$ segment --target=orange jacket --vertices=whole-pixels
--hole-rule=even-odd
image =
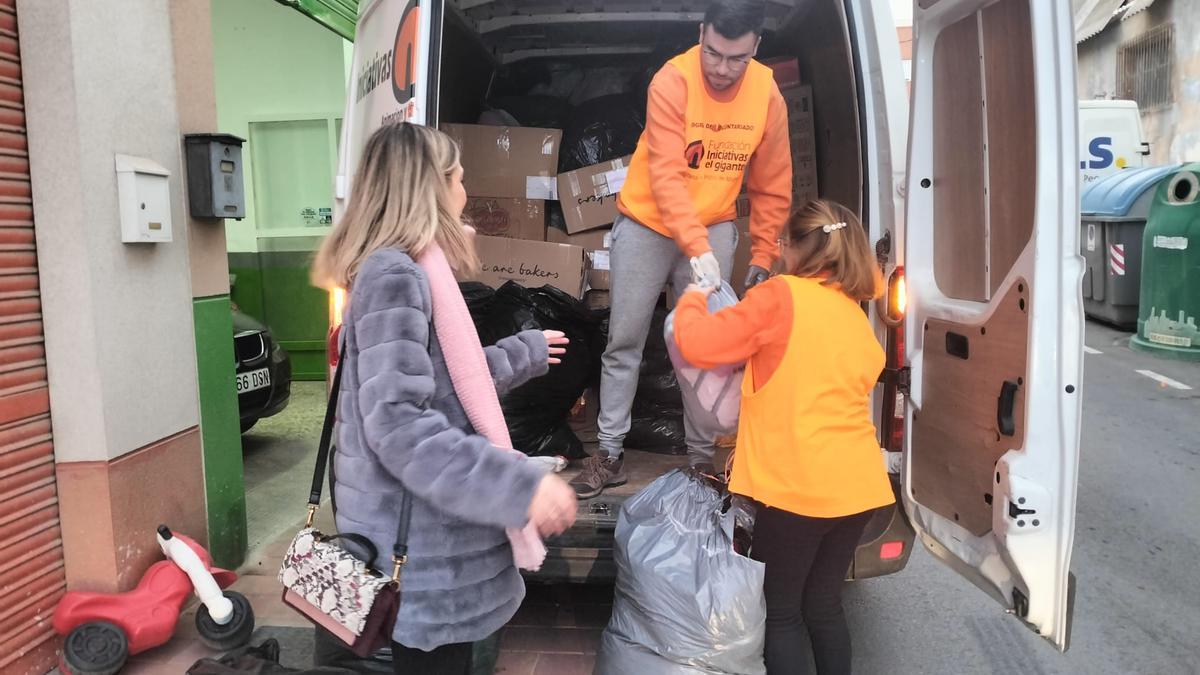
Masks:
[[[626,216],[674,240],[690,258],[711,250],[707,238],[706,227],[736,218],[736,200],[744,181],[751,201],[752,264],[769,269],[777,254],[776,241],[790,209],[792,188],[791,157],[786,105],[769,68],[752,61],[741,81],[728,92],[714,92],[707,86],[701,71],[699,46],[667,62],[654,78],[649,88],[646,127],[636,150],[618,200],[618,209]]]
[[[780,275],[754,288],[735,306],[709,316],[703,295],[689,292],[677,304],[674,331],[683,357],[700,368],[748,360],[730,489],[773,507],[806,516],[827,518],[851,515],[894,503],[894,495],[885,470],[869,403],[872,390],[884,365],[884,353],[862,308],[845,294],[814,279]]]

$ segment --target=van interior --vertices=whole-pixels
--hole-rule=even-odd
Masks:
[[[597,122],[611,126],[601,162],[633,153],[641,127],[628,134],[630,116],[644,125],[647,84],[664,62],[696,44],[707,0],[448,0],[444,9],[437,80],[436,109],[430,116],[439,123],[477,124],[496,112],[523,126],[568,129]],[[797,58],[802,82],[812,87],[818,192],[863,214],[864,175],[859,90],[845,4],[839,0],[768,0],[766,30],[757,59]],[[664,472],[687,463],[684,457],[630,451],[626,463],[630,483],[581,503],[576,527],[549,543],[550,555],[539,577],[549,580],[594,581],[613,579],[612,534],[621,502]],[[879,515],[867,529],[849,577],[877,576],[897,571],[906,564],[914,534],[899,508]],[[584,165],[572,162],[571,133],[564,133],[559,170],[568,171]],[[885,542],[891,542],[886,557],[879,552]]]

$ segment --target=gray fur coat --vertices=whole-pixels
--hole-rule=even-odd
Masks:
[[[517,455],[500,451],[473,430],[452,386],[440,343],[433,329],[430,289],[425,274],[408,255],[394,248],[373,253],[363,264],[352,288],[344,320],[346,352],[338,411],[337,449],[333,467],[337,530],[367,536],[378,549],[377,569],[388,571],[397,528],[401,490],[410,490],[413,500],[408,563],[403,571],[401,605],[393,638],[404,646],[427,650],[446,644],[478,641],[496,632],[514,615],[524,596],[524,583],[514,563],[504,528],[524,526],[529,505],[544,471]],[[484,350],[500,395],[548,371],[548,346],[541,331],[525,331]]]

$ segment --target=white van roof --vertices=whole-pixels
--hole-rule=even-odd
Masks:
[[[1137,110],[1138,106],[1137,102],[1132,100],[1087,99],[1079,101],[1079,107],[1089,109],[1130,109]]]

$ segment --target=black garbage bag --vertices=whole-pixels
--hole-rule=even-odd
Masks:
[[[553,366],[552,376],[538,378],[508,393],[501,401],[515,448],[531,455],[561,455],[574,459],[584,457],[583,445],[570,429],[567,420],[572,409],[586,388],[597,379],[603,346],[598,334],[599,320],[581,301],[552,286],[528,290],[510,281],[488,298],[478,289],[464,288],[464,295],[470,293],[468,304],[482,343],[487,346],[523,330],[561,330],[571,340],[561,364]]]
[[[649,331],[643,352],[643,357],[640,371],[642,375],[653,375],[674,374],[674,369],[665,342],[664,330],[665,320],[669,313],[664,303],[660,301],[653,314]]]
[[[494,97],[487,102],[490,108],[502,110],[517,120],[521,126],[554,129],[561,129],[569,115],[570,107],[567,101],[558,97],[542,95],[526,95],[524,96],[504,96]]]
[[[188,675],[352,675],[357,672],[362,672],[350,666],[323,666],[302,670],[286,667],[280,664],[280,645],[276,639],[270,638],[258,645],[248,645],[216,658],[204,658],[197,661],[186,671]],[[391,673],[392,669],[389,662],[387,670],[377,671]]]
[[[326,668],[330,675],[344,673],[391,675],[394,671],[391,648],[384,648],[375,652],[364,658],[356,655],[338,638],[319,627],[315,629],[314,644],[314,662],[316,666]],[[473,644],[473,651],[471,675],[492,675],[499,656],[499,632]],[[314,674],[327,672],[325,670],[316,670]]]
[[[686,438],[683,415],[668,417],[642,416],[634,414],[631,420],[631,427],[625,438],[624,447],[631,449],[669,455],[687,455]]]
[[[632,410],[636,416],[655,417],[682,417],[684,413],[682,394],[676,375],[672,372],[660,374],[642,374],[639,378],[639,383]]]
[[[565,172],[633,154],[645,125],[644,106],[639,106],[636,97],[626,94],[614,94],[593,99],[574,108],[564,129],[559,162],[559,172]]]

